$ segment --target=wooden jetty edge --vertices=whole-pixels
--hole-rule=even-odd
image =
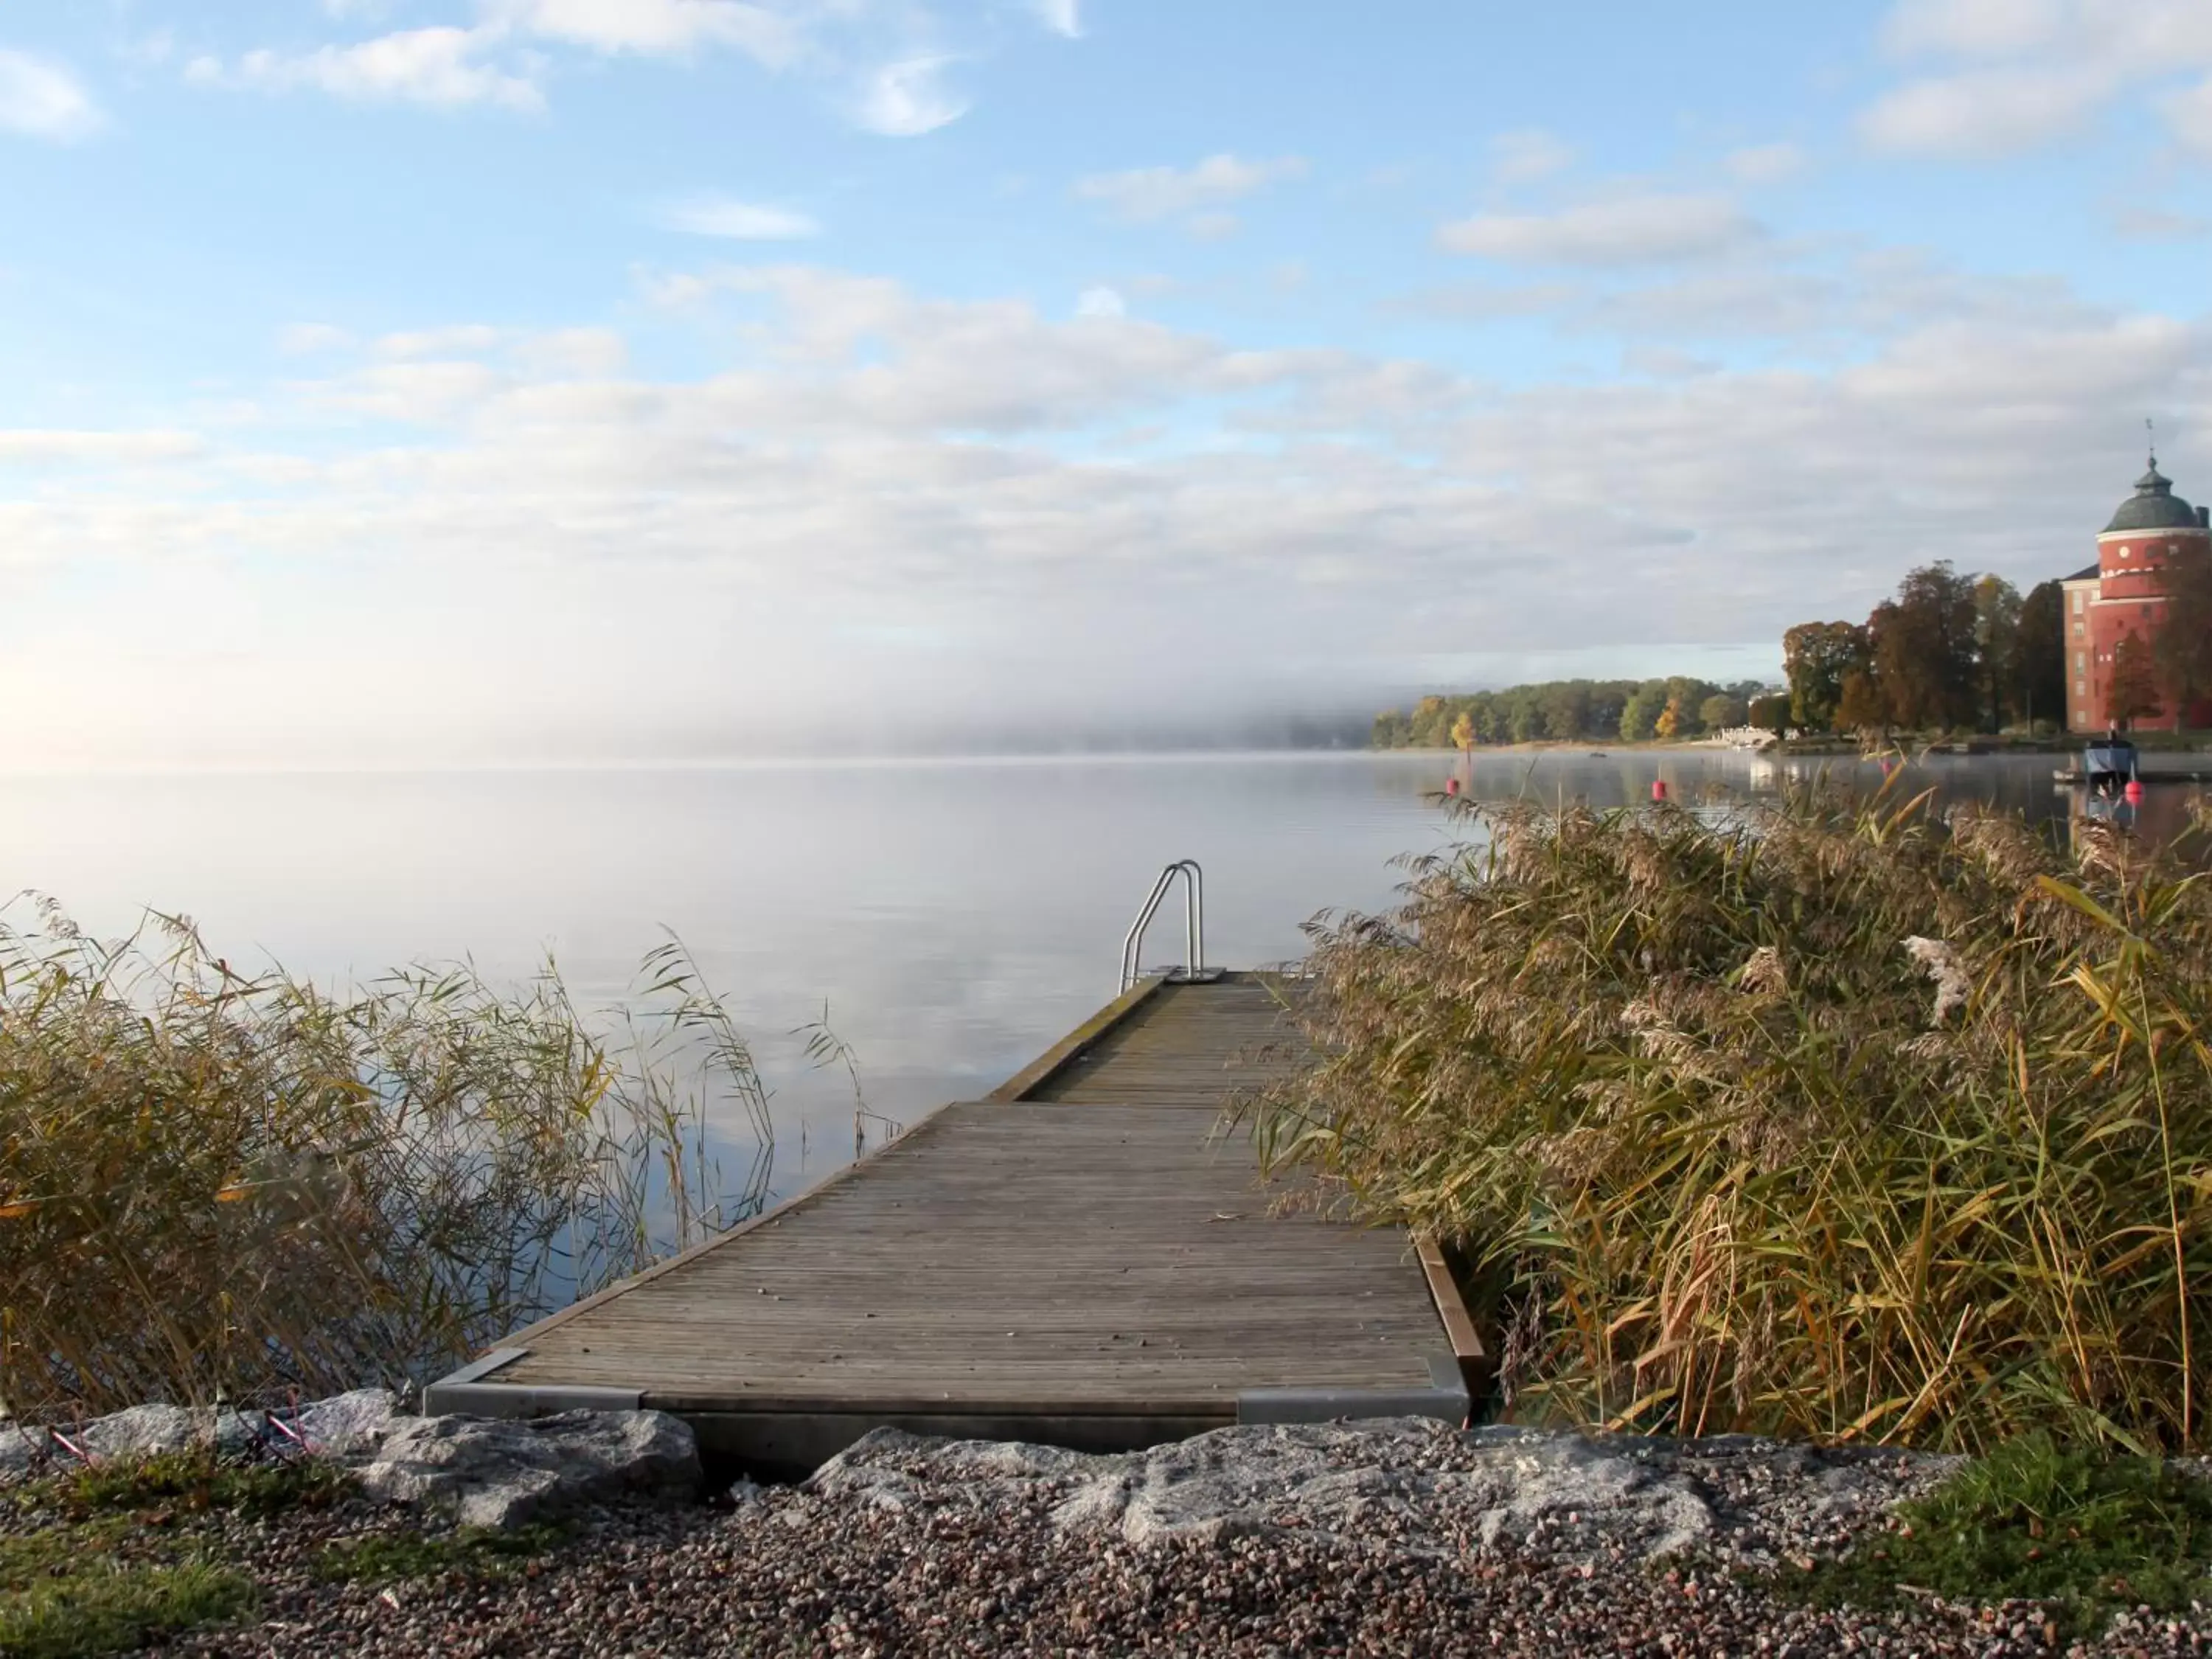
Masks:
[[[426,1411],[514,1418],[579,1407],[663,1409],[688,1419],[706,1450],[765,1470],[808,1470],[878,1425],[960,1437],[1028,1440],[1089,1450],[1133,1449],[1228,1425],[1412,1414],[1463,1422],[1484,1350],[1440,1251],[1404,1232],[1271,1212],[1248,1138],[1217,1133],[1230,1094],[1305,1060],[1304,1041],[1287,1022],[1281,981],[1237,972],[1208,983],[1145,979],[984,1100],[945,1106],[884,1146],[777,1208],[524,1330],[426,1390]]]

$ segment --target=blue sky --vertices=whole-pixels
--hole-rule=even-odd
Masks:
[[[979,0],[0,0],[0,602],[15,624],[0,765],[653,757],[808,743],[945,742],[1372,701],[1419,687],[1564,672],[1765,673],[1790,622],[1863,612],[1910,563],[1940,556],[2027,582],[2075,568],[2137,470],[2146,416],[2185,494],[2212,495],[2204,298],[2212,257],[2212,8],[2193,0],[1917,0],[1806,7]]]

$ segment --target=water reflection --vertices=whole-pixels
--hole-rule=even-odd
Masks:
[[[1531,755],[1515,753],[1437,756],[1419,787],[1431,797],[1446,795],[1473,803],[1523,798],[1549,807],[1581,801],[1601,810],[1647,802],[1656,781],[1666,785],[1669,799],[1686,805],[1715,792],[1771,796],[1789,783],[1824,782],[1865,795],[1887,786],[1899,799],[1931,791],[1938,805],[1972,802],[2015,812],[2058,836],[2083,815],[2114,823],[2156,845],[2169,842],[2188,828],[2202,789],[2190,783],[2148,781],[2141,803],[2091,799],[2087,788],[2055,781],[2073,758],[2066,755],[1927,756],[1899,760],[1850,757],[1780,757],[1715,750],[1599,752],[1556,750]],[[1378,786],[1402,788],[1413,781],[1401,774],[1378,775]]]

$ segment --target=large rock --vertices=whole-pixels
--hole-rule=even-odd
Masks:
[[[150,1404],[136,1407],[98,1419],[74,1431],[65,1431],[75,1443],[97,1461],[135,1460],[185,1449],[205,1440],[216,1425],[216,1413],[164,1404]]]
[[[155,1403],[134,1407],[75,1426],[57,1426],[95,1462],[128,1462],[210,1444],[227,1456],[290,1449],[294,1443],[265,1424],[258,1412],[246,1413]],[[341,1459],[354,1459],[372,1452],[398,1420],[397,1396],[382,1389],[357,1390],[304,1406],[289,1419],[309,1451]],[[0,1484],[77,1466],[73,1458],[52,1444],[45,1427],[27,1428],[10,1423],[0,1431]]]
[[[352,1391],[303,1407],[291,1424],[306,1442],[308,1451],[347,1459],[374,1452],[401,1422],[397,1395],[381,1388]]]
[[[45,1437],[41,1431],[27,1429],[11,1420],[0,1425],[0,1488],[45,1473],[47,1466]]]
[[[689,1425],[661,1412],[575,1412],[525,1421],[451,1416],[397,1419],[360,1474],[365,1489],[390,1501],[453,1506],[464,1524],[506,1528],[591,1502],[628,1497],[688,1498],[696,1495],[703,1479],[696,1442]]]
[[[1719,1548],[1737,1558],[1772,1559],[1925,1485],[1930,1466],[1872,1462],[1761,1442],[1708,1446],[1491,1428],[1464,1432],[1425,1419],[1393,1421],[1226,1429],[1139,1453],[1099,1457],[1028,1445],[928,1440],[889,1430],[874,1432],[818,1471],[809,1488],[822,1498],[898,1509],[939,1505],[1045,1507],[1062,1531],[1106,1528],[1138,1544],[1270,1532],[1347,1540],[1389,1539],[1395,1549],[1455,1556],[1471,1549],[1527,1549],[1565,1560],[1657,1557]]]

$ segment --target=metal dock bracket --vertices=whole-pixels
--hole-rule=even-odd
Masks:
[[[1177,878],[1182,878],[1186,891],[1186,959],[1183,968],[1168,975],[1170,982],[1202,982],[1220,977],[1220,971],[1205,968],[1203,873],[1196,860],[1184,859],[1166,866],[1125,938],[1118,994],[1126,994],[1141,977],[1139,963],[1144,935]]]

